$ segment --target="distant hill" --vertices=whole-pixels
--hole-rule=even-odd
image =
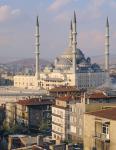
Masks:
[[[91,57],[93,63],[96,63],[104,65],[104,63],[105,59],[103,55],[102,57],[100,56],[95,56]],[[116,55],[111,55],[110,58],[110,64],[116,64]]]
[[[35,64],[35,58],[27,58],[23,59],[15,61],[11,61],[5,64],[8,65],[16,65],[29,66],[27,67],[32,66],[36,65]],[[50,61],[44,59],[40,59],[40,65],[43,65],[44,66],[51,63]]]
[[[26,58],[24,59],[23,59],[15,61],[10,61],[6,63],[2,64],[4,65],[1,64],[2,68],[5,68],[6,67],[8,71],[14,74],[17,73],[25,73],[29,72],[34,73],[35,71],[35,58]],[[51,62],[47,60],[43,59],[40,59],[40,68],[43,70],[45,66],[51,64]]]
[[[8,66],[17,66],[15,65],[21,66],[25,66],[30,67],[35,66],[35,58],[27,58],[18,60],[13,61],[15,60],[11,61],[13,60],[8,61],[8,59],[6,63],[3,62],[1,58],[0,60],[0,64],[6,64]],[[92,63],[97,63],[101,65],[104,65],[104,56],[91,56]],[[40,64],[41,66],[45,66],[50,64],[53,63],[53,59],[50,61],[49,61],[45,59],[40,59]],[[112,55],[111,57],[110,55],[110,64],[116,64],[116,55]]]

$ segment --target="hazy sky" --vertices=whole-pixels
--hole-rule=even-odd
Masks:
[[[73,12],[75,9],[77,16],[78,42],[78,47],[83,50],[86,56],[104,55],[104,35],[105,31],[106,17],[109,16],[110,28],[110,50],[112,55],[116,54],[116,0],[0,0],[0,59],[15,59],[33,57],[35,56],[34,51],[35,53],[35,32],[36,16],[39,15],[40,27],[40,48],[41,58],[53,58],[62,53],[66,48],[68,44],[69,27],[70,21],[73,16]]]

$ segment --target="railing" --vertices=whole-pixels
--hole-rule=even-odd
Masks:
[[[11,149],[14,150],[32,150],[34,148],[35,149],[42,150],[46,150],[41,147],[36,145],[32,145],[34,146],[26,146],[21,148]]]
[[[54,133],[62,135],[64,133],[62,133],[58,131],[56,131],[52,129],[52,133],[53,131]]]
[[[104,142],[110,141],[109,135],[108,135],[104,133],[95,133],[95,138],[102,140],[100,141],[106,141]]]
[[[59,123],[52,121],[52,124],[54,124],[58,126],[63,127],[62,123]]]

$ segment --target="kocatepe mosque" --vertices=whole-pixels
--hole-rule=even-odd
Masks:
[[[86,58],[85,57],[83,53],[79,48],[78,50],[77,39],[77,31],[76,26],[77,28],[76,15],[74,11],[74,16],[72,21],[71,22],[70,26],[69,43],[68,47],[61,56],[57,57],[54,62],[54,65],[48,66],[47,65],[43,71],[40,70],[39,59],[40,53],[40,49],[39,36],[40,38],[39,31],[39,23],[38,18],[37,16],[36,27],[36,70],[35,75],[18,75],[14,76],[14,86],[16,87],[32,89],[50,89],[57,86],[76,86],[80,89],[86,88],[87,89],[95,88],[104,84],[106,81],[109,75],[109,26],[108,17],[107,20],[106,24],[105,45],[105,68],[104,70],[100,68],[100,67],[97,63],[92,64],[91,61],[90,57]]]

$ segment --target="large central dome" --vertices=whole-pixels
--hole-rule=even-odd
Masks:
[[[73,51],[72,47],[68,47],[70,48],[67,48],[61,56],[61,57],[65,57],[72,58],[72,51]],[[76,52],[76,57],[80,60],[81,59],[85,59],[83,52],[79,49],[77,47]]]
[[[70,47],[66,49],[61,56],[56,58],[55,63],[55,67],[57,68],[64,69],[68,69],[72,67],[73,54],[72,51],[73,49]],[[86,60],[84,55],[82,51],[81,50],[77,48],[76,51],[76,63],[77,65],[82,63],[87,64],[87,60]]]

